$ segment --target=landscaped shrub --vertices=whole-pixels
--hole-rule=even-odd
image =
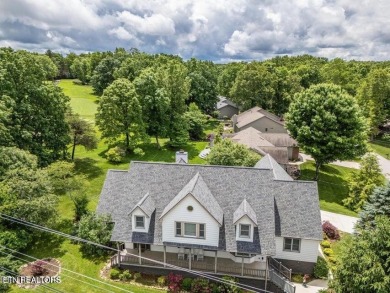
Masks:
[[[171,272],[168,276],[168,292],[180,292],[182,285],[183,276],[172,273]]]
[[[118,163],[122,162],[123,159],[125,155],[125,150],[117,146],[118,147],[111,148],[106,152],[106,156],[107,160],[114,163]]]
[[[212,292],[225,293],[238,293],[242,292],[241,289],[238,288],[236,284],[239,281],[235,278],[230,276],[223,276],[222,278],[223,280],[232,283],[230,284],[223,284],[225,283],[216,284],[216,286],[211,286]]]
[[[141,157],[145,155],[145,152],[140,148],[135,148],[133,151],[134,154]]]
[[[321,246],[324,248],[330,248],[330,246],[331,246],[329,241],[328,240],[324,240],[321,242]]]
[[[191,292],[196,293],[211,293],[211,287],[208,279],[201,278],[197,278],[192,281],[191,290]]]
[[[330,256],[329,258],[328,256],[328,261],[332,264],[336,264],[337,260],[336,257],[332,256]]]
[[[160,276],[159,278],[158,276],[157,283],[158,285],[162,287],[164,287],[166,285],[167,281],[167,277],[165,276]]]
[[[31,272],[33,276],[40,276],[44,275],[49,272],[48,271],[45,267],[45,262],[41,260],[38,260],[34,262],[31,267]]]
[[[190,278],[184,278],[182,282],[182,289],[186,291],[191,291],[192,279]]]
[[[314,267],[314,276],[317,278],[327,278],[328,274],[328,267],[326,261],[321,257],[319,257],[318,256],[316,265]]]
[[[110,278],[113,279],[119,279],[120,274],[121,274],[120,270],[116,268],[112,268],[110,272]]]
[[[338,232],[337,228],[328,221],[324,221],[322,225],[323,232],[326,234],[329,239],[334,240],[339,240],[340,238],[339,232]]]
[[[291,277],[291,281],[297,283],[302,283],[304,274],[292,274]]]
[[[325,248],[323,251],[325,255],[329,257],[334,256],[334,251],[330,248]]]
[[[134,274],[134,279],[136,282],[140,280],[142,276],[141,273],[137,272],[135,273]]]
[[[126,270],[122,272],[123,273],[119,275],[119,279],[123,281],[127,281],[131,280],[132,275],[131,274],[129,270]]]

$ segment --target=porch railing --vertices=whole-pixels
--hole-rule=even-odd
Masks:
[[[271,268],[273,269],[281,275],[291,281],[291,276],[292,270],[285,266],[280,262],[271,257],[268,257],[268,263],[271,270]]]
[[[266,272],[265,270],[246,268],[244,266],[243,270],[240,263],[235,267],[233,266],[221,265],[217,263],[217,273],[230,274],[238,276],[243,276],[261,278],[265,279]],[[191,261],[191,269],[199,271],[203,271],[215,273],[215,264],[210,263],[205,261]],[[120,255],[120,264],[139,264],[139,258],[135,256],[125,255]],[[171,260],[167,260],[166,264],[188,269],[189,267],[189,260]],[[141,261],[141,265],[150,266],[160,267],[164,267],[164,263],[160,260],[155,259],[159,262],[142,259]],[[118,255],[116,255],[111,258],[111,265],[118,265]]]
[[[295,293],[296,288],[295,286],[291,281],[284,277],[279,274],[279,273],[272,269],[270,269],[269,272],[269,279],[277,286],[287,293]]]

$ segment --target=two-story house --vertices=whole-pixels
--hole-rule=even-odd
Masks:
[[[294,181],[276,162],[271,156],[267,155],[253,167],[238,167],[199,165],[176,163],[132,162],[128,171],[109,170],[101,194],[97,210],[101,214],[110,214],[114,223],[111,240],[120,244],[120,255],[115,258],[115,264],[130,266],[132,265],[153,267],[168,264],[215,273],[260,278],[264,277],[267,269],[267,260],[277,260],[294,272],[311,273],[317,259],[319,243],[322,239],[322,235],[318,193],[316,182]],[[158,265],[152,261],[139,258],[137,256],[162,261]]]

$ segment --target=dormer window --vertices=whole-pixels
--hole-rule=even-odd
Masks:
[[[240,224],[239,227],[240,227],[239,234],[241,238],[249,238],[251,237],[250,233],[251,227],[251,225],[245,224]]]
[[[135,227],[137,228],[144,229],[145,227],[145,217],[143,216],[135,216]]]

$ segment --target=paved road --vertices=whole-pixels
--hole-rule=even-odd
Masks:
[[[382,171],[382,172],[387,179],[390,180],[390,160],[387,159],[382,156],[381,156],[377,154],[378,162]]]
[[[348,216],[342,215],[330,212],[324,211],[321,210],[321,220],[324,221],[328,221],[335,226],[340,230],[349,233],[353,233],[354,231],[354,226],[358,219],[359,218]]]
[[[360,168],[360,164],[358,162],[350,161],[340,161],[338,160],[331,163],[329,164],[337,165],[339,166],[351,168],[358,169]],[[313,158],[309,155],[301,153],[300,154],[301,157],[302,155],[303,161],[302,163],[308,160],[313,160]],[[389,172],[390,174],[390,170],[389,168]],[[390,164],[389,167],[390,169]]]
[[[389,181],[390,179],[390,160],[387,159],[380,155],[376,154],[378,161],[379,164],[383,174]],[[359,169],[361,165],[357,162],[351,161],[336,161],[329,164],[331,164],[346,167],[357,169]],[[302,163],[308,160],[313,160],[313,158],[309,155],[304,154],[300,153],[304,161],[300,163]]]

